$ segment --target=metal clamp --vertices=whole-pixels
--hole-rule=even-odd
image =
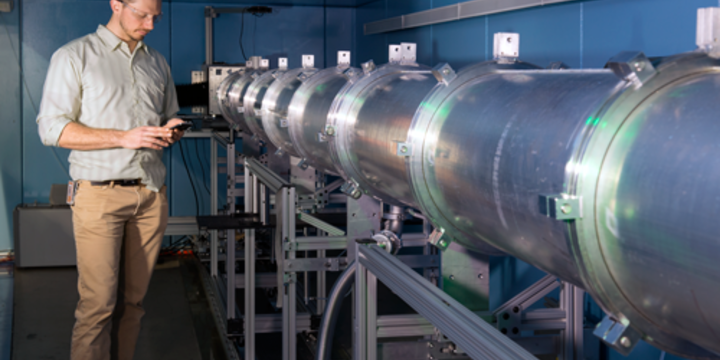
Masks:
[[[289,124],[287,119],[280,119],[279,123],[280,127],[285,128],[286,128],[290,125]]]
[[[351,52],[349,51],[338,51],[337,62],[337,67],[340,68],[346,68],[350,66],[351,58]]]
[[[305,70],[306,69],[314,68],[315,65],[314,60],[314,55],[302,55],[302,66]]]
[[[278,61],[278,69],[283,70],[287,70],[288,68],[288,59],[286,58],[279,58]]]
[[[449,64],[445,63],[440,63],[433,68],[432,71],[433,74],[437,80],[447,86],[453,80],[457,77],[456,73]]]
[[[362,64],[361,65],[362,69],[365,74],[368,74],[372,72],[376,69],[376,66],[373,60],[370,60]]]
[[[285,285],[298,283],[297,282],[297,273],[295,272],[291,272],[287,273],[284,273],[283,276],[283,282]]]
[[[629,82],[633,83],[636,89],[640,88],[645,83],[658,73],[650,61],[643,52],[626,51],[619,54],[614,57],[608,62],[606,67],[610,68],[618,77]]]
[[[417,58],[416,51],[418,46],[414,43],[400,43],[401,49],[400,53],[402,57],[400,63],[403,65],[416,64]]]
[[[359,199],[362,195],[362,190],[360,189],[358,184],[351,180],[350,180],[344,184],[340,187],[340,191],[345,194],[353,198],[354,199]]]
[[[389,61],[388,62],[392,64],[398,64],[400,63],[402,59],[401,46],[399,45],[389,45],[388,52],[388,57]]]
[[[306,158],[302,158],[298,163],[296,166],[301,169],[304,170],[306,170],[309,166],[308,162]]]
[[[428,238],[429,242],[438,248],[443,251],[447,249],[451,242],[449,238],[445,237],[445,230],[442,228],[435,228]]]
[[[543,195],[542,193],[539,197],[539,205],[540,213],[549,217],[559,220],[573,220],[583,218],[582,197],[565,194],[561,194]]]
[[[601,339],[601,340],[614,349],[625,356],[628,356],[633,349],[641,339],[641,334],[632,328],[631,328],[628,320],[620,321],[606,316],[596,327],[593,334]]]
[[[396,153],[399,156],[407,157],[412,155],[412,144],[407,143],[403,142],[397,142]]]

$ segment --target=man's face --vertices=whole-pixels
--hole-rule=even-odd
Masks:
[[[120,1],[116,0],[116,2],[119,6],[119,20],[120,26],[127,37],[135,41],[141,41],[148,33],[154,29],[154,17],[161,14],[161,0],[137,0],[130,2],[132,0],[124,0]]]

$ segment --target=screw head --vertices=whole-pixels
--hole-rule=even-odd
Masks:
[[[629,349],[632,344],[632,343],[628,337],[624,336],[620,339],[620,344],[624,347]]]
[[[407,146],[402,146],[400,150],[402,154],[403,153],[407,153],[408,150]]]
[[[454,275],[450,275],[449,278],[450,280],[454,280],[455,278],[455,276]]]
[[[334,135],[335,133],[335,129],[332,127],[328,127],[326,130],[327,135]]]
[[[633,65],[636,70],[636,71],[640,72],[641,71],[645,68],[646,65],[644,61],[642,62],[638,61],[640,62],[635,62]]]
[[[439,243],[439,245],[443,247],[446,246],[446,241],[444,240],[440,240]]]
[[[428,342],[427,345],[428,348],[434,348],[434,344],[432,342]]]
[[[572,212],[572,206],[569,204],[565,204],[561,206],[561,212],[564,214],[570,214],[568,213]]]
[[[445,68],[444,70],[443,68],[443,74],[448,75],[450,74],[450,70],[449,68]]]

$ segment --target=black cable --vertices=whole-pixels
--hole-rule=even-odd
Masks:
[[[203,185],[208,193],[209,194],[211,193],[207,185],[207,181],[205,173],[205,167],[200,155],[199,151],[198,142],[202,140],[203,139],[197,139],[196,137],[195,146],[195,151],[196,155],[201,167],[201,171],[203,179]]]
[[[194,182],[187,164],[182,144],[182,141],[178,141],[178,142],[180,149],[182,160],[185,166],[185,169],[192,187],[195,200],[196,213],[196,217],[200,215],[199,210],[199,205],[197,193]]]
[[[192,165],[192,160],[191,156],[192,154],[192,150],[188,149],[189,154],[187,154],[188,160],[188,164],[186,164],[189,170],[192,175],[192,179],[196,180],[193,182],[200,182],[197,178],[197,171],[196,173],[193,163]],[[199,202],[198,204],[199,208],[204,208],[204,198],[199,193],[198,198]],[[202,163],[201,166],[201,171],[202,169]],[[190,145],[187,146],[190,147]],[[200,215],[199,212],[198,215]],[[184,148],[183,151],[184,153]]]
[[[244,24],[244,16],[245,12],[242,12],[241,17],[241,31],[240,36],[239,43],[244,60],[247,61],[247,58],[244,51],[243,44]]]

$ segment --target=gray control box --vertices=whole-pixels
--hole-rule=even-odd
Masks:
[[[30,267],[76,266],[76,250],[73,231],[72,218],[72,210],[68,205],[54,206],[47,205],[29,206],[20,205],[14,211],[14,246],[16,267]]]

